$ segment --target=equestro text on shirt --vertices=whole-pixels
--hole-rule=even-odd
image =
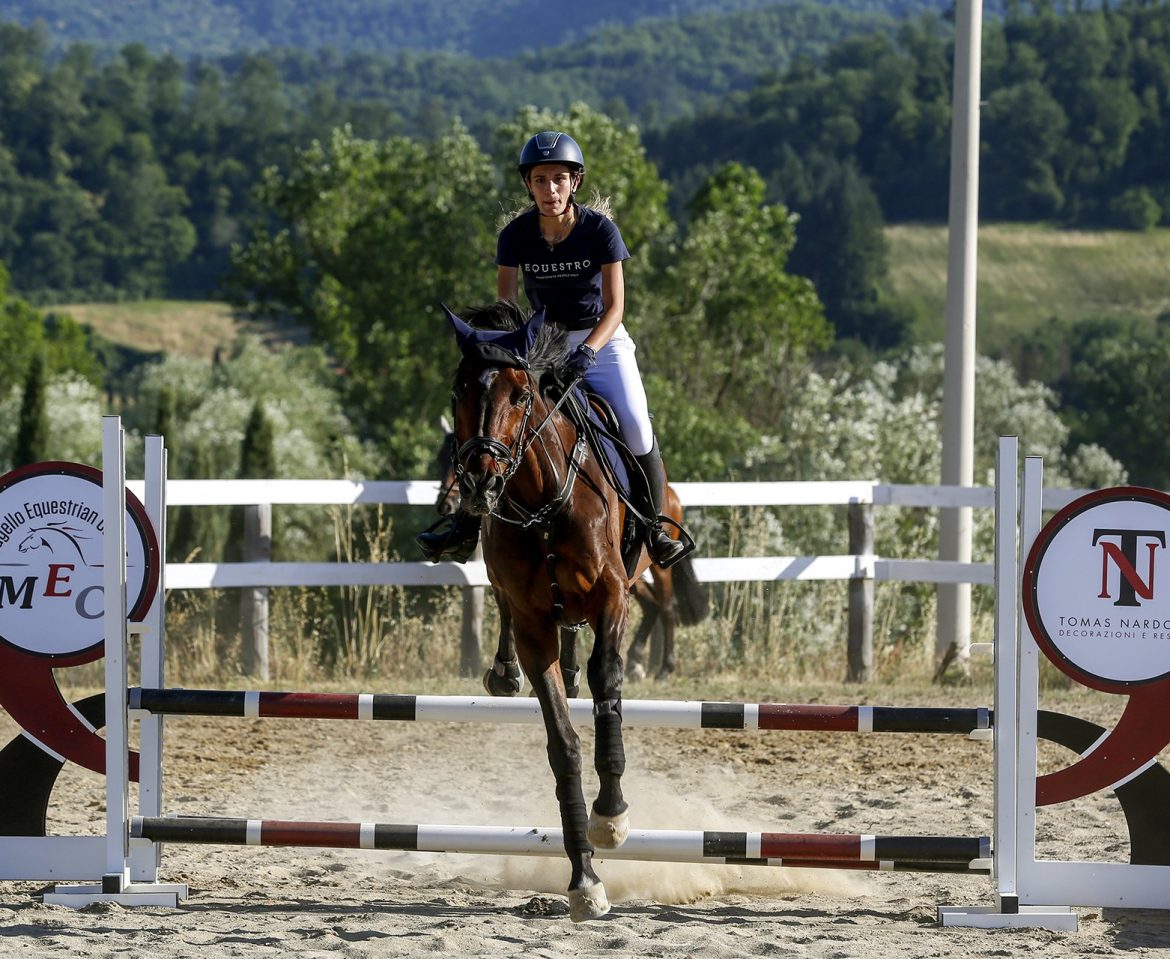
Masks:
[[[582,261],[551,263],[524,263],[520,265],[525,272],[570,276],[575,275],[583,270],[589,270],[592,264],[591,260],[586,259]]]

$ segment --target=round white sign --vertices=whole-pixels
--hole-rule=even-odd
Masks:
[[[103,649],[104,629],[102,476],[99,470],[78,464],[51,462],[21,468],[0,477],[0,639],[26,652],[54,658],[100,657]],[[142,505],[127,493],[127,601],[131,620],[141,620],[149,607],[158,578],[158,546]]]
[[[1152,682],[1170,675],[1170,495],[1137,487],[1120,487],[1091,493],[1070,504],[1045,525],[1031,551],[1024,569],[1024,610],[1035,640],[1056,665],[1085,686],[1111,690]]]

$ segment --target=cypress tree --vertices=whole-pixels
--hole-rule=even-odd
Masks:
[[[269,479],[274,477],[276,472],[273,429],[271,421],[259,400],[253,404],[240,446],[240,463],[238,479]],[[227,561],[239,561],[243,558],[244,528],[244,506],[235,506],[232,510],[226,554]]]
[[[169,464],[177,464],[179,460],[176,438],[171,433],[175,410],[175,395],[173,389],[167,386],[159,393],[152,430],[153,435],[163,436]],[[168,515],[175,517],[175,522],[170,522],[168,517],[166,552],[167,557],[173,557],[177,548],[179,527],[183,525],[182,514],[190,511],[190,508],[179,508]]]
[[[239,479],[270,479],[274,477],[276,469],[275,460],[273,426],[261,403],[257,400],[253,405],[242,440]]]
[[[47,460],[49,427],[46,406],[45,360],[42,353],[38,352],[32,358],[26,375],[18,422],[18,428],[14,452],[14,465],[19,466]]]

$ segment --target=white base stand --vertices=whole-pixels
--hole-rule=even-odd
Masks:
[[[1018,906],[1018,912],[1003,912],[993,906],[982,907],[966,906],[938,906],[938,921],[941,926],[978,928],[988,929],[997,928],[1042,928],[1057,931],[1076,931],[1078,927],[1078,916],[1070,907],[1047,906]]]
[[[152,906],[177,908],[179,902],[188,899],[189,891],[186,884],[149,883],[129,883],[119,892],[104,892],[102,885],[57,885],[52,892],[46,892],[43,897],[43,903],[80,909],[97,902],[111,902],[126,906]]]

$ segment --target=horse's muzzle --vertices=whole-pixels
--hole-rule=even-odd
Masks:
[[[441,516],[450,515],[458,511],[461,506],[461,495],[457,488],[453,487],[447,491],[444,496],[441,492],[436,501],[436,510]]]
[[[485,516],[491,513],[497,505],[504,486],[503,478],[497,472],[490,472],[475,474],[465,471],[460,478],[459,487],[464,511],[473,515]]]

